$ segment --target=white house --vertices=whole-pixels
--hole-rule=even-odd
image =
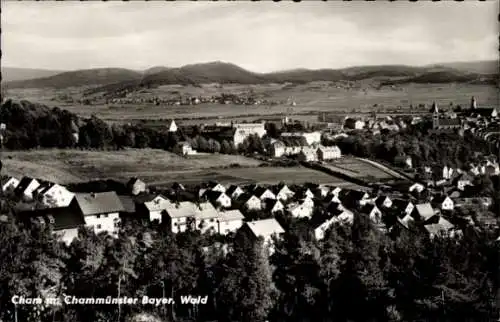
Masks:
[[[209,201],[210,200],[214,206],[224,208],[230,208],[232,203],[232,199],[223,192],[217,191],[206,191],[205,195]]]
[[[283,212],[285,208],[283,204],[278,200],[273,200],[271,204],[270,211],[273,214],[281,211],[282,212]]]
[[[317,190],[319,194],[322,198],[326,197],[330,192],[330,187],[329,187],[325,185],[320,185]]]
[[[472,186],[473,184],[473,178],[467,174],[462,174],[457,178],[456,183],[457,189],[464,191],[467,186]]]
[[[308,203],[303,203],[295,203],[288,205],[288,210],[292,216],[296,218],[311,217],[313,213],[314,209],[314,206],[310,207],[312,206]]]
[[[317,156],[319,161],[336,159],[341,157],[341,153],[340,149],[336,146],[331,146],[327,147],[323,146],[319,146],[317,150]]]
[[[303,161],[310,162],[317,161],[317,155],[316,150],[315,148],[305,147],[304,146],[298,155],[298,160]]]
[[[48,207],[65,207],[69,206],[74,197],[75,194],[71,192],[64,187],[57,184],[53,184],[46,187],[42,190],[38,192],[37,196],[42,203],[43,204]]]
[[[314,132],[307,133],[303,132],[285,132],[281,134],[281,137],[286,138],[297,138],[299,139],[303,137],[308,145],[319,144],[321,141],[321,132]]]
[[[20,196],[25,199],[29,200],[33,200],[33,193],[40,185],[40,183],[35,179],[27,177],[23,177],[17,186],[14,192],[16,195]]]
[[[243,227],[245,227],[244,230],[246,232],[253,238],[258,238],[262,237],[264,240],[264,246],[267,246],[271,255],[274,251],[272,239],[274,235],[277,239],[285,232],[281,225],[275,220],[277,219],[271,218],[273,219],[267,219],[254,221],[245,223]]]
[[[165,197],[161,195],[159,195],[150,201],[144,203],[144,205],[146,209],[148,217],[150,221],[154,221],[156,220],[160,222],[161,224],[162,220],[162,214],[164,210],[168,207],[172,205],[171,201]]]
[[[222,192],[224,193],[226,192],[226,188],[222,185],[218,183],[214,182],[209,184],[209,190],[214,191]]]
[[[337,221],[336,217],[331,217],[331,218],[323,220],[324,221],[317,221],[311,224],[313,225],[313,229],[316,240],[321,240],[325,237],[325,232]]]
[[[118,232],[120,219],[118,214],[125,210],[118,196],[115,192],[103,192],[101,193],[79,193],[75,194],[74,201],[82,214],[84,219],[85,225],[93,228],[96,234],[103,232],[106,232],[111,235],[116,235]]]
[[[304,192],[304,196],[308,198],[312,198],[310,199],[314,198],[314,194],[309,188]]]
[[[239,210],[229,210],[227,211],[219,212],[218,223],[219,226],[218,229],[219,234],[226,235],[231,232],[235,232],[243,225],[243,221],[244,217]]]
[[[404,199],[395,199],[392,204],[392,207],[402,214],[406,215],[410,215],[412,212],[415,206],[414,205],[412,202]]]
[[[272,143],[271,144],[270,149],[270,153],[272,157],[278,158],[283,156],[284,154],[285,156],[285,149],[286,147],[284,143],[280,141],[276,141]]]
[[[393,203],[391,199],[387,196],[380,196],[375,199],[375,205],[380,208],[391,208]]]
[[[240,144],[244,142],[245,139],[251,135],[258,135],[261,139],[267,132],[265,128],[265,123],[242,123],[240,124],[233,124],[234,133],[233,136],[233,142],[236,147]]]
[[[258,187],[253,191],[253,195],[254,195],[257,197],[262,201],[267,199],[276,200],[276,195],[269,190],[269,189],[262,187]]]
[[[139,179],[134,177],[135,178],[132,178],[128,181],[127,186],[128,190],[133,194],[131,195],[137,195],[141,193],[146,191],[147,185],[146,187],[146,183]]]
[[[236,199],[244,193],[243,189],[236,185],[231,185],[226,191],[225,193],[232,199]]]
[[[6,181],[2,186],[2,190],[4,193],[13,192],[18,185],[19,185],[20,181],[14,177],[10,177],[10,178],[6,180]]]
[[[338,197],[342,190],[340,187],[336,187],[334,188],[330,191],[330,195],[331,194]]]
[[[419,219],[425,222],[435,216],[435,212],[430,203],[426,203],[422,204],[416,204],[411,214],[412,218]]]
[[[278,186],[278,194],[277,192],[276,197],[278,200],[282,200],[285,201],[294,196],[296,194],[291,190],[290,190],[288,186],[284,184]]]
[[[430,238],[433,238],[439,235],[449,236],[453,236],[455,232],[454,230],[455,226],[445,219],[441,217],[439,217],[439,221],[437,223],[429,224],[425,225],[424,227],[427,231],[429,234]]]
[[[193,149],[191,144],[187,142],[179,142],[175,148],[175,152],[184,156],[189,155],[193,155],[197,154],[197,151]]]
[[[445,195],[440,195],[435,197],[434,197],[431,202],[433,206],[442,210],[450,210],[450,211],[454,209],[454,204],[452,199]]]
[[[177,132],[178,128],[174,120],[171,120],[169,125],[168,128],[168,132]]]
[[[262,202],[260,199],[253,195],[243,195],[242,194],[241,199],[243,202],[245,208],[249,210],[261,210],[262,208]]]
[[[361,210],[363,213],[367,214],[373,223],[377,224],[381,224],[382,222],[382,213],[379,208],[375,205],[370,204],[366,204]]]
[[[187,207],[192,207],[193,215],[194,222],[193,222],[195,230],[200,230],[202,234],[208,232],[215,233],[219,232],[219,221],[220,217],[219,214],[213,206],[209,203],[202,203],[198,204],[189,203],[185,203],[184,206]],[[181,225],[176,226],[182,231],[183,227]],[[185,216],[186,220],[189,221],[189,216]],[[181,216],[176,218],[182,218]]]
[[[166,208],[161,212],[164,213],[164,218],[168,227],[173,233],[177,233],[186,231],[193,224],[193,220],[195,216],[196,212],[195,207],[199,207],[191,202],[180,202],[178,203],[172,203],[166,204]]]

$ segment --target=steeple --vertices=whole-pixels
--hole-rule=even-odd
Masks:
[[[434,101],[430,110],[431,113],[435,114],[439,113],[437,105],[435,101]]]
[[[475,109],[477,108],[477,104],[476,100],[474,96],[473,95],[471,99],[471,103],[470,107],[471,109]]]

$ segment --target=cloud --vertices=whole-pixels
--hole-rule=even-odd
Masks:
[[[431,3],[349,2],[305,2],[300,3],[266,2],[257,3],[205,2],[3,2],[2,7],[2,57],[4,66],[22,66],[35,68],[70,69],[97,67],[119,67],[142,69],[157,65],[176,66],[192,63],[215,60],[229,61],[256,71],[266,71],[300,67],[313,68],[335,68],[353,65],[376,64],[422,64],[449,61],[498,58],[498,2]]]

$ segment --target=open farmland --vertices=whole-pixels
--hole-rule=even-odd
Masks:
[[[68,95],[75,97],[75,89],[54,91],[44,90],[43,94],[36,90],[20,89],[9,89],[8,97],[27,99],[51,106],[58,106],[85,117],[93,114],[108,121],[129,122],[140,119],[182,119],[186,118],[199,119],[228,119],[240,118],[251,115],[265,115],[282,114],[293,115],[298,113],[329,112],[336,111],[350,113],[354,111],[372,111],[374,105],[387,108],[396,108],[400,106],[405,110],[411,104],[415,107],[421,104],[429,104],[434,100],[441,106],[447,107],[450,103],[468,106],[471,96],[475,96],[480,106],[496,106],[498,102],[498,89],[493,86],[464,84],[406,84],[393,87],[386,86],[379,89],[368,80],[348,84],[328,82],[317,82],[299,85],[282,84],[242,85],[204,85],[200,87],[188,86],[165,86],[133,94],[133,98],[150,96],[173,97],[195,95],[210,96],[223,93],[234,94],[252,91],[257,97],[272,101],[281,101],[296,102],[296,106],[285,104],[272,106],[268,105],[203,104],[188,106],[174,106],[146,104],[108,104],[94,105],[66,104],[50,99],[56,95],[61,95],[68,91]]]
[[[376,166],[374,162],[352,157],[344,157],[324,164],[322,165],[332,170],[346,175],[355,178],[363,179],[372,178],[376,181],[385,181],[399,179],[405,179],[395,172],[388,169],[384,170],[382,166]]]
[[[313,182],[344,186],[353,186],[342,180],[317,171],[302,167],[258,167],[263,163],[257,160],[235,155],[203,155],[186,158],[165,151],[149,149],[139,150],[131,149],[120,151],[42,150],[7,152],[2,152],[3,168],[3,174],[21,177],[25,175],[60,183],[65,184],[73,182],[86,181],[100,179],[114,179],[124,181],[132,177],[139,177],[149,184],[164,185],[175,182],[188,183],[197,183],[210,180],[216,180],[226,184],[233,183],[238,184],[259,182],[263,184],[280,182],[295,183]]]

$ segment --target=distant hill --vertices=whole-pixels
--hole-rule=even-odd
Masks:
[[[7,88],[42,88],[46,87],[61,88],[91,85],[98,87],[88,90],[87,95],[94,93],[130,92],[143,88],[150,88],[165,85],[196,85],[206,83],[218,83],[225,84],[230,83],[249,84],[272,83],[306,83],[314,81],[332,81],[349,80],[353,81],[383,77],[390,78],[395,77],[400,78],[395,83],[436,83],[455,82],[494,83],[498,76],[493,77],[494,71],[493,62],[451,63],[419,67],[398,65],[364,66],[339,69],[320,69],[316,70],[300,69],[261,74],[248,71],[234,64],[219,62],[213,62],[188,65],[178,68],[171,68],[160,66],[154,67],[141,72],[124,69],[96,69],[67,72],[48,77],[24,81],[9,82],[5,84]],[[468,70],[482,70],[486,73],[472,72]]]
[[[142,73],[126,69],[116,68],[103,68],[99,69],[95,69],[81,70],[61,73],[48,77],[22,81],[15,81],[4,84],[5,88],[56,88],[56,89],[72,87],[86,86],[105,85],[142,78]]]
[[[11,67],[1,67],[2,80],[3,82],[18,81],[28,80],[53,76],[60,73],[65,72],[63,71],[39,69],[19,68]]]
[[[488,61],[463,62],[457,62],[438,64],[433,66],[437,67],[450,68],[460,71],[464,72],[482,74],[499,74],[500,68],[500,62],[497,60],[492,60]]]

